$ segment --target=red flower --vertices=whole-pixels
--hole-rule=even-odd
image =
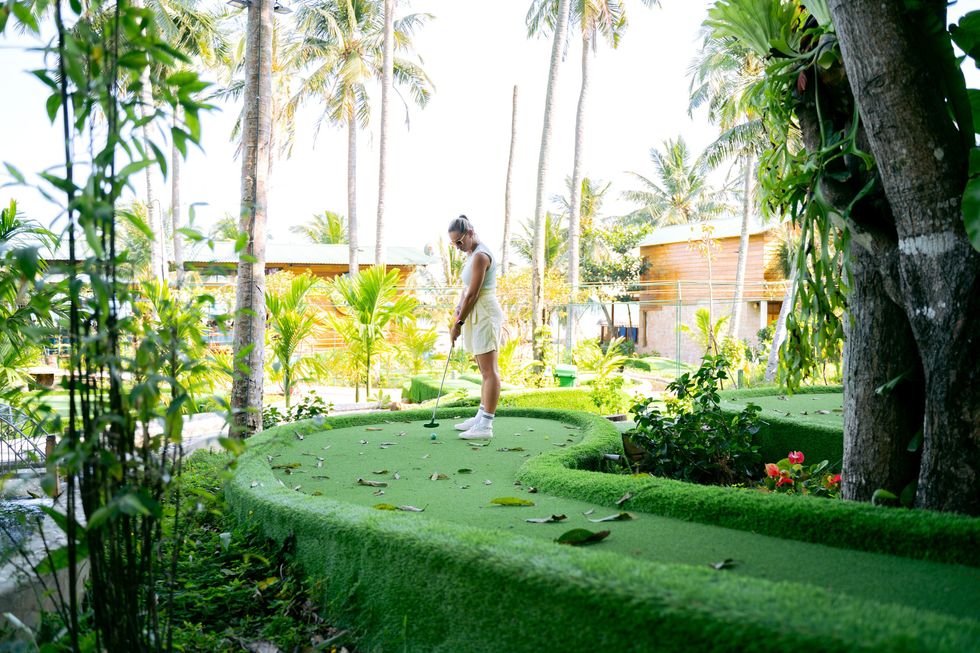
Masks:
[[[776,482],[777,487],[788,484],[793,484],[793,479],[786,477],[782,477]]]
[[[791,464],[800,464],[804,462],[804,456],[802,452],[798,451],[791,451],[788,455],[788,459]]]
[[[829,487],[838,484],[841,480],[841,474],[837,474],[833,476],[828,476],[828,480],[827,485]]]
[[[777,465],[773,463],[769,463],[765,465],[766,474],[770,477],[775,477],[779,476],[780,471]]]

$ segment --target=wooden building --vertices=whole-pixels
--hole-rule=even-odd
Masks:
[[[741,219],[727,219],[700,224],[668,226],[656,230],[640,243],[640,253],[650,264],[642,279],[642,289],[637,295],[640,308],[636,348],[642,352],[656,351],[667,357],[679,357],[683,362],[697,363],[705,352],[692,337],[678,331],[682,324],[694,326],[696,310],[711,306],[713,320],[732,313],[740,241]],[[778,256],[785,227],[751,224],[745,277],[742,317],[737,336],[754,344],[758,330],[777,319],[788,284]],[[711,256],[709,272],[708,251]],[[727,326],[721,332],[727,333]]]

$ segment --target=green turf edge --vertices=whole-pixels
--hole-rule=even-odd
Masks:
[[[624,507],[684,520],[710,524],[783,538],[898,556],[980,567],[980,518],[922,510],[877,507],[866,503],[779,494],[764,494],[753,490],[701,485],[650,476],[629,476],[587,471],[598,468],[604,453],[622,453],[621,436],[610,422],[586,413],[569,414],[548,410],[521,409],[506,412],[509,416],[522,415],[573,422],[586,430],[585,438],[577,445],[530,458],[519,471],[521,481],[550,494],[611,506],[629,491],[635,496]]]
[[[568,549],[502,532],[420,520],[411,515],[387,513],[290,491],[277,482],[263,455],[299,434],[321,430],[313,421],[277,427],[252,439],[225,491],[230,507],[239,518],[259,523],[265,534],[281,542],[295,536],[295,550],[331,620],[356,632],[359,648],[366,651],[396,650],[449,652],[554,650],[559,643],[562,650],[673,651],[738,651],[765,644],[819,651],[980,651],[980,623],[928,613],[903,606],[877,604],[797,584],[733,576],[705,568],[640,562],[596,549]],[[326,419],[335,428],[377,422],[378,414]],[[564,414],[564,421],[586,426],[593,416]],[[422,410],[402,415],[413,420],[425,417]],[[551,411],[535,411],[535,416],[550,417]]]
[[[754,388],[748,388],[725,390],[720,391],[719,394],[723,399],[736,400],[755,397],[806,394],[820,394],[843,393],[843,385],[817,385],[815,386],[804,386],[799,388],[791,393],[784,387],[776,386],[770,386]]]
[[[582,388],[546,388],[542,389],[528,389],[512,392],[501,392],[498,406],[506,408],[529,408],[546,406],[555,409],[595,412],[598,410],[591,398],[589,391]],[[468,397],[444,405],[448,407],[474,407],[479,405],[479,397]]]

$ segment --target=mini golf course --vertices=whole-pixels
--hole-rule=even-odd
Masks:
[[[526,410],[501,411],[495,422],[496,437],[488,443],[461,441],[452,427],[458,408],[441,412],[439,428],[425,429],[425,414],[368,415],[283,426],[254,438],[227,493],[234,509],[245,518],[259,520],[267,533],[280,540],[294,535],[307,574],[323,587],[323,604],[334,617],[359,631],[376,650],[544,650],[560,636],[563,649],[606,644],[624,650],[708,648],[733,651],[757,638],[823,650],[980,650],[980,556],[967,554],[980,530],[980,520],[884,509],[837,501],[781,496],[572,469],[594,466],[601,450],[612,452],[618,436],[609,422],[580,413]],[[564,532],[579,528],[610,533],[603,541],[579,548],[554,543]],[[819,520],[845,525],[840,547],[806,541],[809,531],[827,530]],[[883,532],[892,541],[883,545],[915,556],[874,553]],[[948,548],[932,550],[921,544],[941,537],[946,531]],[[530,523],[555,515],[566,516],[556,523]],[[624,513],[633,519],[593,522]]]

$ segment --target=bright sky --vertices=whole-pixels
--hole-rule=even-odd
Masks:
[[[470,216],[483,240],[498,250],[503,232],[504,188],[510,133],[512,87],[519,86],[517,152],[513,182],[513,220],[518,224],[532,215],[550,47],[548,39],[527,40],[524,21],[528,0],[502,0],[491,7],[458,0],[417,0],[399,3],[400,12],[427,12],[435,18],[415,36],[417,50],[437,90],[425,110],[409,106],[410,127],[406,125],[403,104],[392,109],[386,231],[388,244],[422,247],[444,234],[447,223],[460,212]],[[693,153],[702,150],[717,134],[701,113],[689,118],[687,69],[699,46],[698,29],[711,2],[707,0],[664,0],[660,8],[648,9],[639,2],[625,2],[631,24],[617,51],[602,43],[593,63],[587,113],[584,170],[588,177],[612,182],[605,209],[608,214],[624,213],[631,207],[619,198],[620,192],[636,186],[627,171],[653,174],[648,151],[669,138],[683,135]],[[309,106],[300,116],[297,142],[292,158],[275,164],[271,186],[269,232],[276,242],[295,240],[288,228],[325,209],[346,214],[346,133],[327,124],[312,138],[319,109]],[[24,51],[27,40],[0,41],[0,58],[5,100],[0,105],[0,160],[14,163],[27,174],[59,163],[59,131],[50,125],[44,111],[45,88],[26,71],[40,66],[39,54]],[[205,203],[197,209],[199,226],[206,227],[225,214],[239,212],[240,161],[235,158],[229,132],[239,107],[227,105],[203,118],[203,151],[192,152],[183,169],[182,203]],[[565,191],[564,180],[572,168],[575,114],[580,84],[581,42],[573,37],[559,75],[556,114],[547,184],[548,197]],[[378,176],[378,130],[380,89],[373,93],[372,125],[360,135],[357,166],[359,237],[367,259],[373,258]],[[59,211],[29,189],[0,189],[0,203],[16,196],[27,215],[49,223]],[[950,9],[950,23],[969,10],[980,8],[980,0],[963,0]],[[169,206],[169,189],[160,184],[157,191],[166,211]]]

